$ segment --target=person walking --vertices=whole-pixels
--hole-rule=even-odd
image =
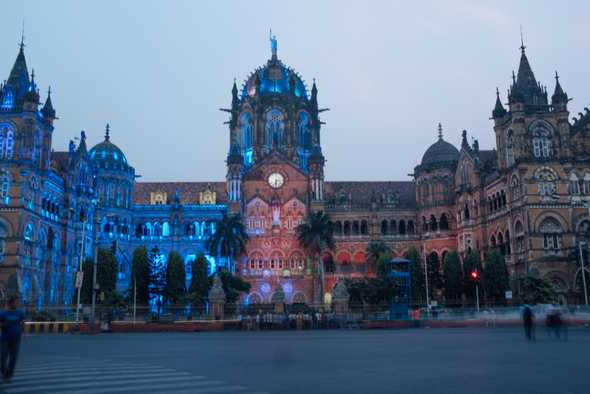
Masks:
[[[5,382],[10,381],[14,372],[19,350],[24,321],[24,313],[17,309],[18,303],[18,299],[15,295],[8,299],[7,310],[0,313],[0,321],[2,325],[1,342],[1,371]]]
[[[530,340],[535,341],[534,324],[534,314],[531,307],[529,305],[525,305],[522,316],[526,340]]]

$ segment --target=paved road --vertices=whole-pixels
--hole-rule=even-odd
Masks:
[[[356,393],[588,393],[588,375],[590,364],[590,329],[571,330],[568,342],[558,342],[539,331],[537,343],[525,342],[519,329],[418,329],[414,330],[368,331],[236,332],[177,334],[116,334],[95,336],[49,335],[25,337],[21,357],[13,382],[2,386],[5,393],[245,393]]]

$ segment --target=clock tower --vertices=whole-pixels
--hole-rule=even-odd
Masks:
[[[325,161],[320,147],[320,124],[315,80],[310,95],[302,78],[292,69],[283,64],[277,57],[277,39],[271,35],[271,57],[265,65],[252,72],[239,91],[235,81],[232,90],[232,107],[224,110],[232,115],[229,122],[230,142],[227,164],[227,189],[230,211],[240,214],[250,236],[246,254],[237,260],[237,268],[242,276],[251,283],[252,289],[246,301],[268,303],[283,292],[286,303],[301,302],[311,303],[313,295],[312,270],[297,239],[296,227],[303,222],[309,210],[323,209],[323,169]]]

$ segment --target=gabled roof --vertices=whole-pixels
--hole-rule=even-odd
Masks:
[[[150,198],[152,192],[165,192],[169,201],[173,200],[178,189],[181,204],[199,204],[199,192],[205,192],[210,185],[212,191],[216,193],[216,199],[218,204],[223,204],[227,203],[226,182],[136,182],[134,189],[134,204],[151,204]]]

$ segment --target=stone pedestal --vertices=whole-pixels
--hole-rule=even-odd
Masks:
[[[342,279],[337,282],[332,293],[332,307],[334,312],[338,315],[346,315],[349,311],[349,302],[350,296],[348,292],[347,287]]]
[[[278,314],[280,314],[284,313],[285,309],[284,303],[285,301],[285,295],[281,285],[279,284],[277,289],[275,293],[273,295],[271,299],[272,304],[273,302],[274,308],[274,312]]]
[[[223,288],[221,279],[217,274],[214,278],[213,285],[209,292],[208,296],[209,302],[209,318],[217,320],[222,320],[224,317],[224,308],[226,300],[226,296]]]

